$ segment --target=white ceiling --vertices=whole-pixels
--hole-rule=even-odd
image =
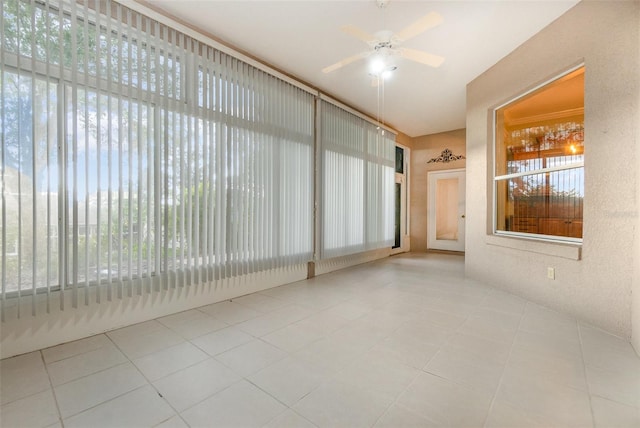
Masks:
[[[210,0],[147,0],[150,4],[259,59],[309,84],[411,136],[431,134],[465,127],[465,93],[467,84],[573,6],[579,0],[497,1],[425,1],[393,0],[383,9],[379,9],[374,0],[299,0],[295,1],[247,0],[226,1]],[[400,58],[395,61],[398,68],[384,86],[384,97],[378,95],[382,90],[371,86],[366,59],[348,65],[329,74],[322,73],[321,69],[342,59],[370,48],[363,42],[342,32],[339,28],[348,24],[354,25],[372,34],[383,29],[397,32],[432,11],[436,11],[444,17],[443,23],[404,43],[405,47],[422,50],[445,57],[444,63],[436,69]],[[385,100],[379,107],[379,99]]]

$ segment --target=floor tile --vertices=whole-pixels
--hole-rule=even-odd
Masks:
[[[464,277],[464,258],[441,255],[409,254],[362,265],[212,305],[201,307],[5,360],[0,361],[2,426],[31,427],[93,426],[223,427],[426,427],[435,426],[480,427],[640,427],[640,360],[628,341],[577,321],[572,317]]]
[[[629,342],[601,330],[582,325],[579,325],[585,364],[589,366],[599,368],[610,371],[615,371],[623,373],[635,372],[640,374],[640,359]]]
[[[403,407],[394,404],[381,416],[374,426],[376,428],[411,428],[436,427],[439,425]]]
[[[487,293],[485,293],[481,296],[469,293],[463,294],[456,292],[457,285],[456,283],[452,283],[446,285],[444,290],[440,290],[440,295],[439,304],[455,304],[453,305],[463,304],[472,307],[482,306],[487,298]]]
[[[260,294],[272,297],[290,302],[292,302],[296,295],[298,289],[305,286],[304,285],[307,281],[304,280],[288,284],[287,284],[272,288],[261,291]]]
[[[486,428],[538,428],[546,426],[539,421],[533,419],[523,411],[515,408],[507,403],[497,400],[493,402],[493,403],[484,426]]]
[[[485,298],[482,303],[481,307],[500,312],[519,315],[524,313],[525,306],[527,302],[525,299],[509,293],[498,290],[492,290]]]
[[[156,321],[157,326],[149,327],[148,331],[137,333],[131,331],[121,332],[119,331],[107,333],[122,352],[130,359],[135,359],[184,342],[184,339],[178,334]]]
[[[278,416],[269,423],[265,428],[316,428],[316,426],[292,410],[288,410]]]
[[[289,298],[298,305],[314,311],[328,309],[348,299],[351,296],[346,296],[342,293],[337,293],[330,290],[322,290],[322,286],[311,289],[301,288]]]
[[[463,427],[469,427],[482,426],[488,413],[493,395],[477,392],[449,381],[430,374],[424,373],[417,378],[397,400],[397,404],[439,425]]]
[[[385,327],[379,328],[365,321],[362,318],[353,322],[331,334],[328,338],[331,340],[344,343],[354,347],[358,347],[364,349],[369,349],[386,338],[390,331],[385,331]]]
[[[185,421],[178,415],[176,415],[162,422],[154,427],[155,428],[189,428]]]
[[[271,364],[286,357],[287,353],[276,347],[258,339],[256,339],[220,354],[214,357],[219,361],[243,377],[246,377]]]
[[[291,324],[279,330],[277,330],[262,337],[263,340],[289,353],[294,352],[315,341],[325,336],[320,330],[307,323],[302,324],[299,322],[297,323]]]
[[[414,368],[421,369],[430,361],[440,348],[439,346],[415,340],[411,338],[400,335],[391,335],[391,336],[376,344],[369,352],[387,356]]]
[[[248,377],[248,380],[286,405],[291,406],[320,385],[325,379],[326,372],[310,364],[295,358],[289,357],[271,365]]]
[[[564,314],[559,313],[547,308],[531,303],[527,303],[524,315],[519,326],[520,330],[555,336],[561,339],[574,340],[578,340],[578,324],[576,320]]]
[[[448,313],[433,309],[423,309],[420,314],[411,317],[410,322],[422,322],[432,324],[447,330],[455,330],[463,324],[467,318],[466,316]]]
[[[178,411],[181,412],[234,383],[238,382],[242,378],[219,362],[212,359],[209,359],[174,373],[157,381],[152,383],[164,398]]]
[[[545,426],[580,427],[591,426],[593,423],[588,392],[571,388],[555,382],[533,377],[523,377],[505,372],[495,399],[504,402],[521,411],[531,419],[538,420]]]
[[[348,384],[379,394],[388,396],[395,400],[418,375],[420,371],[414,368],[399,362],[393,358],[379,353],[371,352],[367,352],[364,356],[360,357],[344,369],[335,374],[334,378]]]
[[[222,321],[197,310],[192,310],[158,319],[158,321],[184,338],[189,340],[226,327],[229,325]]]
[[[56,361],[47,365],[47,369],[53,385],[55,386],[101,371],[128,361],[126,357],[111,342],[109,344],[94,350]]]
[[[462,325],[457,330],[458,333],[471,335],[490,340],[504,342],[510,344],[512,343],[518,330],[519,323],[522,315],[499,312],[484,308],[473,311]]]
[[[352,326],[363,326],[373,330],[380,337],[387,337],[396,330],[403,324],[409,321],[411,314],[403,310],[398,312],[389,311],[384,307],[375,309],[352,322]]]
[[[146,380],[131,363],[126,363],[76,380],[75,380],[54,388],[60,412],[63,418],[67,418],[113,398],[126,393],[146,384]]]
[[[309,316],[314,312],[302,306],[294,304],[289,305],[241,323],[237,324],[238,328],[254,336],[258,337],[263,336]]]
[[[254,337],[234,327],[229,327],[204,335],[192,340],[191,343],[192,343],[210,355],[214,356],[251,341],[255,338]]]
[[[345,326],[350,321],[328,310],[324,310],[311,315],[293,324],[309,330],[314,331],[323,336],[327,336]]]
[[[456,348],[448,347],[443,347],[431,360],[424,368],[424,371],[477,391],[488,394],[492,396],[497,389],[505,364],[485,357],[481,357]]]
[[[167,329],[161,323],[155,320],[151,320],[107,332],[107,336],[112,340],[117,341],[148,335],[157,331]]]
[[[360,304],[365,305],[372,309],[380,308],[389,302],[390,298],[394,298],[397,294],[397,291],[391,290],[377,290],[365,294],[354,299],[352,299]]]
[[[80,428],[87,427],[96,428],[103,427],[107,428],[116,427],[151,427],[172,417],[175,413],[171,408],[158,394],[151,386],[148,385],[101,404],[65,420],[64,425],[69,428],[76,427]]]
[[[581,357],[577,356],[571,359],[563,358],[544,352],[540,353],[533,349],[514,348],[511,353],[506,369],[506,373],[522,377],[528,377],[544,379],[577,389],[587,391],[587,384],[584,365]]]
[[[621,428],[640,427],[640,408],[629,406],[598,397],[592,397],[591,401],[594,419],[595,428]]]
[[[453,333],[449,330],[433,324],[425,323],[417,323],[409,320],[397,328],[390,337],[401,337],[406,339],[418,341],[436,346],[440,346],[444,344]]]
[[[367,348],[356,346],[352,344],[330,338],[323,338],[303,348],[292,355],[293,357],[298,358],[324,371],[328,374],[336,372],[355,360],[366,352]]]
[[[403,316],[404,320],[410,319],[412,317],[423,315],[427,309],[434,310],[425,304],[430,301],[430,298],[403,291],[399,291],[396,298],[392,299],[383,305],[373,309],[374,310],[390,314]]]
[[[154,381],[211,357],[191,343],[186,342],[175,346],[170,347],[134,360],[133,362],[149,381]]]
[[[267,424],[277,416],[285,411],[286,407],[267,394],[245,381],[241,381],[182,413],[183,417],[191,427],[259,427]]]
[[[432,303],[427,306],[431,308],[438,311],[456,315],[464,317],[468,317],[477,310],[477,305],[461,302],[454,299],[443,299],[441,298]]]
[[[632,371],[624,373],[619,371],[612,371],[587,365],[586,368],[587,381],[589,386],[589,392],[593,395],[609,399],[624,404],[640,408],[640,371]]]
[[[371,427],[386,410],[393,401],[390,397],[340,382],[332,381],[321,386],[299,401],[293,408],[296,412],[320,427]]]
[[[349,301],[345,301],[333,306],[326,310],[325,312],[330,315],[352,321],[359,318],[367,313],[371,311],[371,309],[365,305],[360,304],[357,302]]]
[[[53,362],[72,357],[77,355],[95,350],[108,345],[112,345],[112,343],[107,336],[103,334],[89,337],[42,350],[42,354],[44,358],[45,363],[49,364]]]
[[[231,301],[225,301],[199,308],[197,309],[216,318],[228,324],[232,325],[257,317],[263,313]]]
[[[233,299],[233,302],[238,303],[241,305],[248,307],[258,312],[267,313],[290,304],[290,302],[259,293],[252,294]]]
[[[453,333],[448,339],[444,346],[447,349],[456,349],[478,357],[484,359],[494,361],[498,363],[506,363],[512,350],[511,344],[505,342],[493,340],[472,335],[457,333]]]
[[[13,427],[38,428],[47,427],[59,421],[59,415],[52,391],[49,389],[42,392],[9,403],[0,407],[0,425],[8,428]]]
[[[1,360],[0,367],[0,405],[12,402],[49,389],[51,385],[40,352],[34,352],[18,356]]]
[[[518,331],[514,340],[514,349],[518,349],[526,351],[531,351],[542,356],[547,356],[551,358],[562,358],[568,360],[572,360],[582,357],[582,350],[579,340],[569,340],[539,333],[533,333],[525,331]]]

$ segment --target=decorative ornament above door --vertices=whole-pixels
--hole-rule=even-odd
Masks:
[[[450,149],[446,148],[441,152],[440,156],[431,159],[426,163],[437,163],[441,162],[443,163],[447,163],[455,161],[462,159],[466,159],[464,155],[454,155],[452,151]]]

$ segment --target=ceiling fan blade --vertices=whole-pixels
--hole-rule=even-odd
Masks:
[[[372,53],[369,51],[365,51],[360,53],[344,59],[336,63],[326,67],[322,69],[322,72],[326,74],[336,70],[342,67],[358,60],[367,57]]]
[[[440,56],[417,50],[408,48],[399,48],[400,55],[405,58],[417,62],[433,67],[438,67],[444,62],[444,58]]]
[[[343,32],[361,40],[370,45],[374,45],[377,43],[377,39],[372,35],[359,28],[352,25],[347,25],[340,28]]]
[[[406,41],[431,28],[435,27],[443,21],[443,17],[436,12],[431,12],[417,21],[410,25],[404,29],[396,33],[395,36],[400,42]]]

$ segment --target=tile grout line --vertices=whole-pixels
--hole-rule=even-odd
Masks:
[[[593,408],[593,398],[591,390],[591,384],[588,376],[586,367],[587,367],[584,354],[584,347],[582,335],[582,329],[579,322],[575,320],[578,332],[578,336],[580,344],[580,348],[581,360],[583,364],[583,373],[586,383],[589,400],[589,405],[591,416],[592,423],[592,427],[596,426],[595,425],[595,416]]]
[[[506,369],[509,362],[513,353],[513,350],[515,346],[515,342],[526,311],[526,304],[525,304],[516,328],[514,337],[513,337],[507,358],[502,370],[502,372],[497,386],[493,395],[493,397],[483,424],[483,427],[486,426],[489,417],[492,411],[505,375]]]
[[[114,340],[105,333],[105,335],[113,344],[124,356],[128,361],[143,378],[147,383],[155,392],[175,413],[183,422],[188,426],[190,425],[183,420],[182,416],[160,392],[155,386],[145,375],[130,358],[117,344]],[[119,395],[118,396],[99,404],[93,407],[106,403],[129,393],[145,387],[147,385],[143,385],[139,387],[132,390]],[[159,422],[156,426],[164,422],[164,421]],[[179,344],[173,346],[179,346]],[[164,349],[172,348],[170,347]],[[168,421],[171,417],[167,419]],[[86,409],[85,411],[90,409]]]
[[[372,427],[376,425],[388,412],[394,405],[402,407],[398,402],[400,398],[417,380],[421,373],[427,373],[424,369],[429,363],[440,351],[443,345],[440,345],[438,350],[433,354],[423,366],[422,368],[416,368],[400,362],[402,364],[412,368],[415,368],[417,372],[416,376],[409,382],[401,392],[396,395],[396,396],[383,412],[380,414],[372,426]],[[400,327],[408,321],[408,319],[402,323],[391,333],[387,337],[387,338],[396,331],[400,329]],[[421,415],[419,416],[432,422],[432,420]],[[442,297],[439,297],[434,300],[438,301],[442,300]],[[458,327],[453,331],[457,331]],[[466,319],[468,318],[468,314]],[[434,374],[428,373],[432,375]]]
[[[54,388],[48,366],[43,355],[42,350],[38,351],[49,381],[50,389],[52,395],[54,400],[54,402],[58,416],[58,420],[63,428],[65,426],[60,409],[57,395]]]

